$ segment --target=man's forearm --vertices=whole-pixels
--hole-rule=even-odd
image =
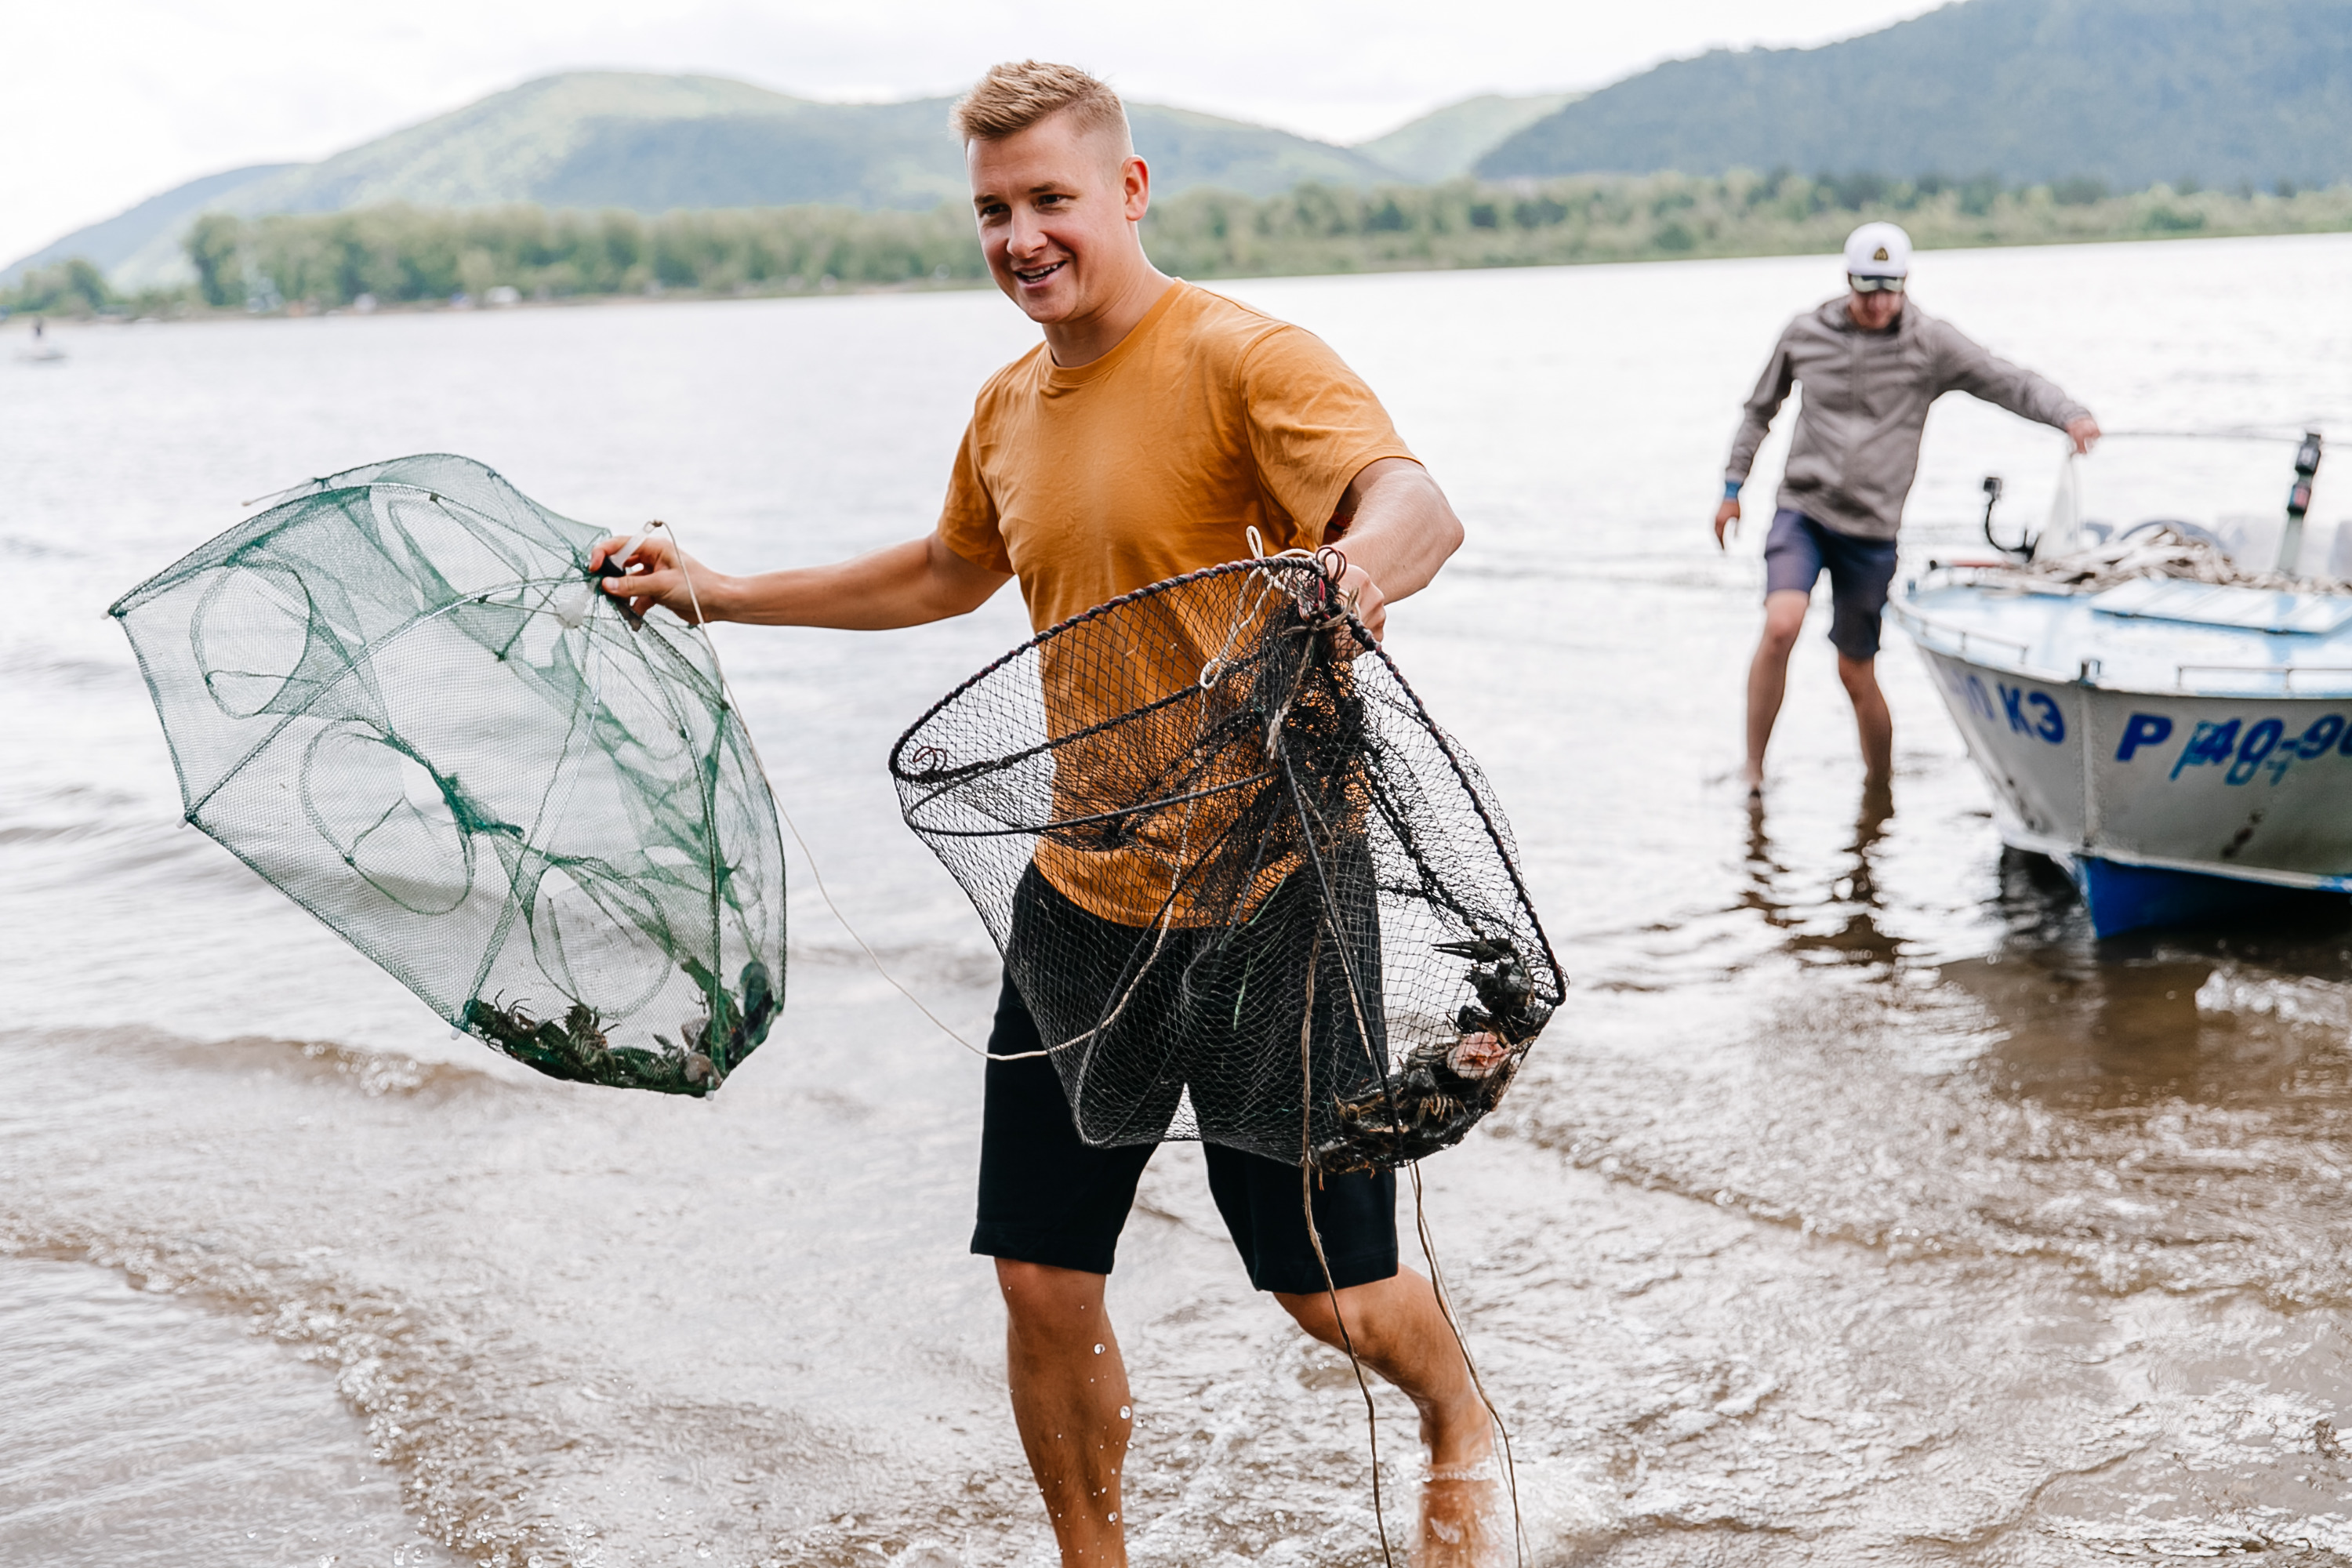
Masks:
[[[1008,577],[962,560],[935,535],[902,542],[845,562],[719,580],[713,586],[710,617],[754,624],[805,626],[853,630],[897,629],[970,613],[992,595]]]
[[[1351,564],[1361,568],[1389,602],[1402,599],[1425,587],[1463,541],[1463,528],[1440,488],[1418,464],[1392,458],[1360,480],[1353,520],[1338,545]]]
[[[1754,458],[1776,416],[1793,387],[1794,377],[1789,341],[1793,326],[1782,335],[1743,409],[1743,418],[1735,437],[1724,473],[1727,485],[1743,484],[1750,475]]]
[[[1737,432],[1725,466],[1724,478],[1727,486],[1742,487],[1752,472],[1754,458],[1769,431],[1771,414],[1761,414],[1752,407],[1745,411],[1742,422]]]

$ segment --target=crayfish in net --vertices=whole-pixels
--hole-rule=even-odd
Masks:
[[[724,990],[712,985],[706,994],[714,1000],[713,1016],[689,1019],[680,1031],[682,1044],[655,1035],[659,1050],[611,1046],[596,1009],[575,1000],[561,1019],[534,1019],[522,1005],[473,998],[467,1003],[461,1022],[466,1027],[504,1053],[546,1075],[562,1079],[701,1097],[719,1088],[730,1066],[740,1059],[765,1033],[778,1005],[763,966],[755,961],[745,967],[741,1006]],[[709,982],[708,972],[692,975],[698,982]]]
[[[1537,998],[1535,983],[1508,941],[1475,940],[1432,944],[1436,951],[1474,961],[1466,978],[1479,1001],[1460,1006],[1454,1020],[1459,1037],[1415,1047],[1382,1082],[1336,1105],[1341,1133],[1315,1150],[1316,1166],[1331,1173],[1391,1167],[1453,1146],[1500,1100],[1526,1051],[1551,1016],[1552,1008]]]
[[[1340,591],[1346,563],[1330,552],[1256,558],[1151,584],[1041,633],[952,691],[901,737],[890,763],[906,819],[966,889],[1040,1029],[1083,1142],[1100,1147],[1193,1136],[1288,1163],[1329,1170],[1387,1169],[1456,1142],[1498,1100],[1567,984],[1530,903],[1504,816],[1475,762],[1435,723]]]

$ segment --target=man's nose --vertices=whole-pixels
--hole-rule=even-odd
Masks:
[[[1011,253],[1024,256],[1033,254],[1043,247],[1047,240],[1042,226],[1032,216],[1016,211],[1011,221],[1007,247]]]

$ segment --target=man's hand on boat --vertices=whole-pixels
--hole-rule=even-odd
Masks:
[[[2073,440],[2076,455],[2088,454],[2101,437],[2102,432],[2096,419],[2087,414],[2069,422],[2064,427],[2064,433]]]

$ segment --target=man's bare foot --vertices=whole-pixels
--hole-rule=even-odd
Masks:
[[[1497,1568],[1513,1561],[1511,1512],[1498,1462],[1492,1457],[1468,1467],[1433,1468],[1425,1472],[1422,1491],[1418,1547],[1413,1561],[1416,1568]]]

